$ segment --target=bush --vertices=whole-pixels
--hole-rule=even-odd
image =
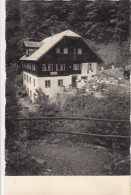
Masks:
[[[80,117],[95,118],[99,118],[99,119],[103,118],[112,119],[129,119],[130,109],[129,105],[127,104],[127,100],[129,103],[129,96],[128,98],[126,94],[121,94],[121,96],[115,93],[112,93],[107,96],[103,98],[99,99],[91,95],[83,96],[79,96],[79,95],[69,98],[68,99],[65,103],[64,108],[63,106],[64,111],[65,112],[63,112],[65,116],[71,116],[75,114],[75,116]]]
[[[37,96],[35,100],[35,104],[39,105],[38,106],[38,111],[41,117],[42,116],[49,116],[51,117],[56,116],[59,111],[58,107],[53,103],[50,103],[48,98],[45,94],[41,89],[41,88],[37,89],[36,88],[36,92]]]

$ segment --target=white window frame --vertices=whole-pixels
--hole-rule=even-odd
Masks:
[[[58,87],[62,87],[63,85],[63,79],[58,79]]]
[[[53,71],[53,64],[48,64],[48,71]]]
[[[87,80],[89,78],[86,76],[81,76],[81,79]]]
[[[33,84],[35,87],[35,79],[33,79]]]
[[[82,54],[82,48],[78,48],[78,53],[79,55]]]
[[[68,54],[68,48],[66,47],[64,47],[63,52],[64,54]]]
[[[42,64],[42,71],[47,71],[46,64]]]
[[[31,69],[31,63],[27,63],[27,69]]]
[[[88,70],[91,70],[92,68],[92,63],[88,63]]]
[[[65,64],[60,64],[60,71],[65,71]]]
[[[58,64],[60,65],[56,64],[56,71],[65,71],[65,64]]]
[[[45,80],[45,88],[51,88],[51,80]]]
[[[30,89],[30,98],[32,98],[32,91]]]
[[[31,77],[29,77],[29,82],[31,85]]]
[[[73,64],[73,70],[81,70],[82,68],[82,64]]]

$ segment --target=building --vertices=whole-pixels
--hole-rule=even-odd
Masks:
[[[124,80],[124,72],[119,68],[115,68],[114,64],[113,66],[112,64],[112,68],[104,70],[104,68],[102,68],[100,72],[92,77],[94,77],[94,80],[96,80],[104,82],[109,84],[118,85],[120,81]]]
[[[77,87],[77,80],[84,79],[88,81],[92,79],[92,76],[99,72],[100,66],[103,61],[94,50],[90,47],[90,42],[85,40],[79,35],[75,33],[70,30],[67,30],[63,32],[50,37],[46,38],[40,42],[25,41],[24,43],[25,51],[25,55],[19,60],[22,62],[23,72],[23,83],[26,87],[27,92],[33,102],[35,98],[35,92],[36,88],[41,88],[45,94],[51,98],[59,92],[62,86],[69,87],[67,86]]]

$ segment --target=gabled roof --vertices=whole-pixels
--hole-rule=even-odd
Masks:
[[[93,50],[86,41],[87,40],[84,40],[81,36],[70,30],[66,30],[66,31],[59,33],[53,36],[51,36],[42,40],[43,45],[31,55],[27,57],[25,55],[21,58],[19,59],[22,60],[33,61],[37,61],[42,57],[51,49],[59,42],[65,37],[67,36],[68,37],[73,37],[82,38],[82,39],[85,43],[92,51],[94,53],[95,53],[100,60],[100,61],[104,61],[98,56],[98,54],[94,51]]]
[[[24,45],[25,47],[34,48],[39,48],[44,44],[42,42],[38,42],[30,41],[24,41]]]

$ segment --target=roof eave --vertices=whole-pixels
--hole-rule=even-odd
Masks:
[[[91,50],[98,58],[102,64],[103,62],[104,64],[104,60],[95,52],[97,51],[94,51],[90,45],[89,45],[85,39],[81,37],[81,38],[84,42]]]

